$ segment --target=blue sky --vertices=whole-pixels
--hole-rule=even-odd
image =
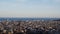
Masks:
[[[60,0],[0,0],[0,17],[60,17],[59,14],[60,16]]]

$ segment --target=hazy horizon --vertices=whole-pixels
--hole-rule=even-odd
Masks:
[[[60,0],[0,0],[0,17],[45,17],[56,18],[60,18],[59,14],[60,16]]]

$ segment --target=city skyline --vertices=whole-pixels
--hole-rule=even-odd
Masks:
[[[60,13],[60,0],[0,0],[0,17],[55,17],[60,18],[60,15],[59,17]]]

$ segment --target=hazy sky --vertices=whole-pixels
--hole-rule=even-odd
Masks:
[[[60,17],[59,14],[60,16],[60,0],[0,0],[0,17]]]

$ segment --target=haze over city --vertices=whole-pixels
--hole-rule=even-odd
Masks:
[[[60,0],[0,0],[0,34],[60,34]]]
[[[0,0],[0,17],[54,17],[59,18],[60,16],[59,17],[60,13],[60,0]]]

